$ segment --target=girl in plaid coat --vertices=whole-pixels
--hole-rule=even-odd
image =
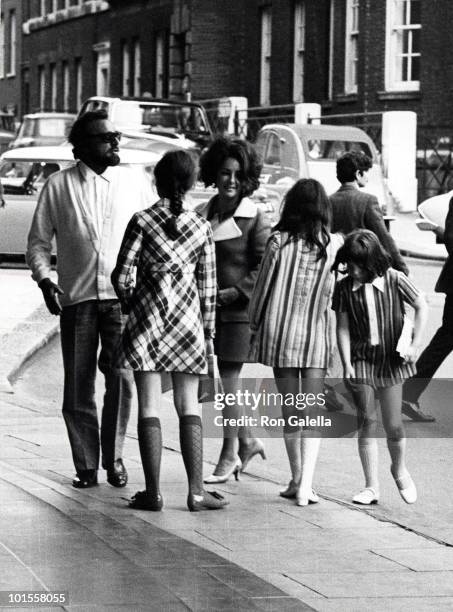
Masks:
[[[160,511],[163,504],[159,483],[162,442],[160,421],[161,385],[161,373],[167,371],[171,373],[173,383],[175,407],[180,418],[180,435],[181,449],[189,483],[188,507],[191,511],[222,508],[227,502],[216,493],[204,492],[202,482],[202,432],[197,395],[199,374],[207,372],[206,352],[211,349],[215,326],[216,281],[214,248],[210,224],[196,213],[187,209],[184,204],[184,195],[193,185],[196,175],[196,167],[190,155],[183,151],[171,151],[160,160],[155,169],[156,185],[160,200],[149,208],[133,215],[126,230],[112,277],[112,281],[124,310],[129,313],[118,354],[118,367],[134,370],[139,405],[138,428],[139,447],[146,481],[146,490],[136,493],[129,505],[134,508]]]

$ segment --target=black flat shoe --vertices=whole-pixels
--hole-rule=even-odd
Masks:
[[[121,459],[114,462],[113,467],[107,468],[107,482],[114,487],[121,488],[127,485],[128,479],[128,474],[126,469]]]
[[[220,494],[214,491],[208,492],[204,490],[201,495],[188,494],[187,503],[188,507],[191,512],[195,512],[205,510],[217,510],[223,508],[230,503]]]
[[[131,499],[129,503],[129,507],[135,509],[141,510],[156,511],[161,511],[163,506],[163,497],[159,494],[155,495],[148,493],[146,490],[137,492]]]
[[[72,485],[74,488],[83,489],[90,488],[98,485],[97,474],[97,470],[86,470],[77,474],[75,479],[73,480]]]

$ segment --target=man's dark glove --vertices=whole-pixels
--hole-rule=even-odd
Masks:
[[[49,278],[44,278],[38,285],[42,291],[45,302],[48,309],[51,314],[56,315],[60,315],[62,310],[60,301],[59,296],[63,294],[64,292],[60,287]]]

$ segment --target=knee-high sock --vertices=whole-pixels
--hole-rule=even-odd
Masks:
[[[285,445],[290,467],[292,479],[297,485],[300,482],[301,474],[301,432],[300,428],[288,429],[285,428],[283,434]]]
[[[196,495],[201,495],[203,491],[203,479],[202,470],[203,452],[202,425],[200,417],[196,415],[187,415],[180,418],[180,445],[188,480],[189,492]]]
[[[162,452],[162,437],[160,419],[156,417],[148,417],[139,419],[137,427],[140,452],[147,492],[153,495],[157,495],[160,491],[159,486],[161,458]]]
[[[302,478],[301,476],[300,490],[304,495],[308,495],[312,489],[312,482],[319,449],[320,443],[320,438],[309,437],[305,437],[303,432],[302,434],[301,441],[301,460]]]
[[[399,478],[405,475],[407,471],[405,461],[406,438],[394,439],[387,439],[387,444],[392,462],[391,471],[395,478]]]
[[[374,489],[377,493],[379,492],[378,469],[378,449],[377,440],[374,438],[362,438],[358,437],[358,450],[365,478],[365,487]]]

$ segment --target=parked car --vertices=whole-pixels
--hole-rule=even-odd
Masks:
[[[0,178],[4,191],[6,204],[6,208],[0,208],[0,254],[23,258],[26,247],[26,240],[39,193],[46,179],[54,172],[74,164],[71,146],[59,146],[20,148],[7,151],[0,158]],[[135,165],[138,172],[146,172],[150,180],[150,203],[157,199],[151,179],[152,172],[156,163],[161,156],[150,151],[130,150],[120,149],[121,164]]]
[[[76,117],[76,114],[66,113],[58,113],[50,112],[48,113],[37,113],[24,115],[23,119],[15,137],[10,143],[9,148],[37,146],[58,145],[66,142],[69,131]]]
[[[390,196],[384,180],[376,147],[370,137],[360,128],[345,126],[320,125],[270,124],[261,128],[257,135],[256,146],[263,160],[263,168],[260,183],[274,195],[278,194],[281,199],[295,181],[301,178],[313,178],[322,183],[329,195],[338,189],[340,185],[336,177],[336,160],[346,151],[361,151],[370,157],[373,164],[369,174],[369,182],[365,190],[376,195],[385,214]]]
[[[212,132],[206,112],[203,106],[196,103],[146,98],[121,98],[94,96],[84,102],[79,112],[79,116],[86,112],[102,108],[106,110],[109,118],[115,125],[117,129],[124,133],[138,131],[146,134],[159,135],[172,139],[177,145],[185,146],[184,139],[190,140],[194,146],[201,150],[212,140]]]

